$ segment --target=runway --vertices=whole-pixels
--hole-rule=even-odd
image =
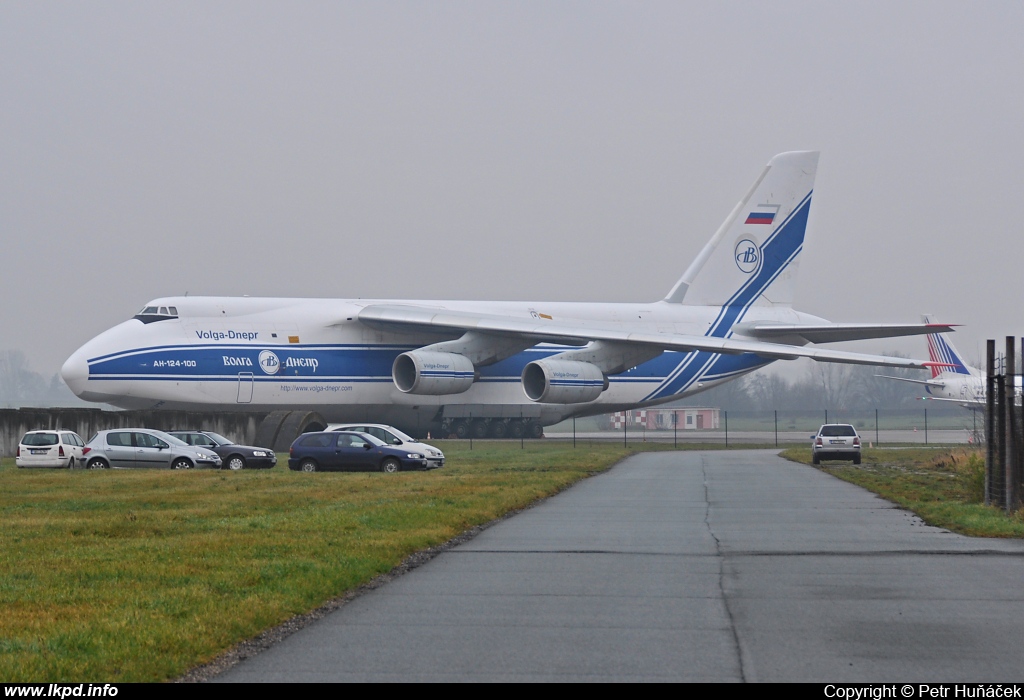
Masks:
[[[811,468],[780,459],[772,451],[646,452],[478,535],[402,577],[355,600],[270,649],[231,668],[214,680],[252,682],[437,681],[632,681],[1004,682],[1021,679],[1020,650],[1024,644],[1024,542],[967,538],[932,527],[870,493]]]

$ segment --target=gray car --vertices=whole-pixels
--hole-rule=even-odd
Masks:
[[[191,446],[181,440],[161,431],[149,429],[129,428],[100,431],[90,439],[83,450],[80,465],[87,468],[133,468],[186,469],[202,467],[219,468],[222,462],[220,457],[211,450]]]

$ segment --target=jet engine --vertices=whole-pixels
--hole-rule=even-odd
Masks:
[[[433,395],[455,394],[467,391],[475,380],[475,369],[473,364],[467,357],[457,354],[417,350],[400,354],[394,361],[392,370],[393,380],[398,389],[405,393]]]
[[[549,360],[539,360],[528,363],[522,372],[522,384],[527,397],[535,402],[564,404],[589,402],[595,400],[609,387],[608,379],[598,367],[588,362]]]

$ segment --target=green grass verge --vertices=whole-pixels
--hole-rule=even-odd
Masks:
[[[987,537],[1024,537],[1024,511],[1007,516],[1002,509],[984,506],[984,455],[979,449],[946,448],[863,449],[861,466],[854,466],[847,463],[829,462],[819,467],[824,471],[844,480],[859,485],[915,513],[929,524],[967,535]],[[808,464],[812,463],[810,447],[789,448],[781,453],[783,457]]]
[[[0,460],[0,608],[0,681],[155,681],[173,678],[259,632],[312,609],[392,569],[410,554],[445,542],[463,532],[550,495],[640,449],[666,449],[664,445],[573,445],[539,442],[517,443],[444,443],[448,467],[428,473],[297,473],[288,471],[284,454],[274,470],[232,473],[215,471],[35,471],[14,469],[13,459]]]

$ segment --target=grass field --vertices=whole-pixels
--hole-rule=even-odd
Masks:
[[[971,536],[994,537],[1024,537],[1024,515],[1020,511],[1008,517],[1002,509],[984,506],[984,456],[981,450],[962,448],[911,448],[891,449],[878,448],[863,450],[862,465],[854,466],[848,463],[828,462],[820,469],[840,478],[868,489],[897,504],[914,512],[929,524]],[[809,447],[786,449],[781,455],[810,465],[812,452]]]
[[[90,681],[156,681],[174,678],[259,632],[312,609],[387,572],[411,555],[557,492],[641,449],[671,449],[671,444],[580,444],[544,442],[475,442],[444,442],[449,463],[443,470],[423,473],[297,473],[288,471],[283,455],[274,470],[249,472],[191,471],[31,471],[14,469],[13,459],[0,460],[0,606],[0,682]],[[824,470],[870,489],[914,511],[930,523],[972,535],[1024,536],[1024,521],[980,504],[979,463],[975,452],[923,449],[866,449],[862,467],[826,466]],[[810,462],[810,448],[794,448],[783,453],[794,460]],[[693,445],[687,449],[722,449],[722,445]]]
[[[14,469],[13,459],[0,460],[0,607],[0,681],[156,681],[172,678],[265,629],[318,606],[392,569],[410,554],[445,542],[466,530],[522,508],[612,464],[635,450],[659,446],[563,445],[538,443],[515,443],[445,443],[446,468],[424,473],[299,473],[288,471],[283,454],[274,470],[246,472],[194,471],[33,471]]]

